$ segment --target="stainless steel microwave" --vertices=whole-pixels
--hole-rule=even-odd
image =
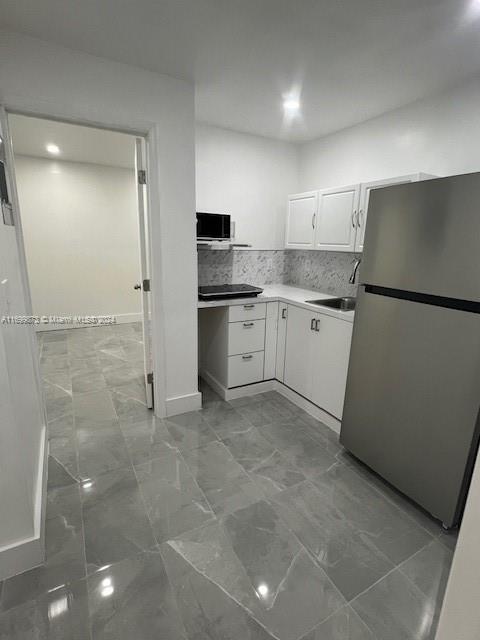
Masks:
[[[196,212],[197,228],[197,240],[231,240],[231,217],[227,214],[220,214],[201,212]]]

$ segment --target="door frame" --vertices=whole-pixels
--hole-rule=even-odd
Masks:
[[[147,209],[146,216],[149,232],[147,240],[150,273],[152,274],[150,311],[151,315],[151,342],[155,415],[161,418],[166,417],[166,397],[165,320],[163,300],[162,263],[163,256],[161,243],[162,227],[160,203],[158,148],[159,142],[155,125],[150,122],[139,128],[138,124],[119,122],[110,117],[100,120],[94,120],[81,116],[69,110],[58,111],[58,105],[48,107],[43,104],[38,109],[35,105],[22,103],[21,99],[15,103],[8,102],[0,104],[5,109],[7,125],[9,115],[18,115],[113,131],[144,139],[146,148],[146,166],[147,180],[146,189]],[[16,233],[22,259],[22,278],[26,279],[30,310],[31,313],[31,299],[21,222]],[[21,213],[18,206],[18,217],[21,221]],[[16,192],[16,182],[14,188]]]

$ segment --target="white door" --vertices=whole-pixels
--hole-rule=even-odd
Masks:
[[[3,552],[2,547],[23,543],[29,539],[39,541],[35,548],[24,554],[15,568],[20,572],[33,563],[41,562],[41,518],[46,455],[46,422],[38,360],[36,339],[33,325],[21,319],[32,315],[13,164],[13,156],[6,113],[0,107],[0,189],[1,195],[0,238],[0,415],[2,419],[0,439],[0,505],[17,505],[4,514],[4,523],[0,527],[0,578],[11,570],[8,561],[8,549]]]
[[[312,353],[315,319],[319,316],[307,310],[293,305],[288,305],[284,376],[284,384],[291,388],[301,395],[307,398],[311,398],[312,380]]]
[[[360,184],[338,188],[327,189],[319,192],[318,201],[318,209],[314,249],[338,251],[353,251],[355,247],[358,202],[360,190]]]
[[[149,246],[146,182],[146,155],[145,140],[141,138],[136,138],[136,161],[137,191],[139,226],[140,258],[141,276],[142,282],[134,286],[141,291],[144,356],[144,366],[147,408],[153,408],[153,394],[153,368],[151,326],[151,299]]]
[[[420,174],[411,174],[413,175],[408,175],[370,182],[361,184],[359,209],[357,219],[357,230],[356,241],[354,249],[357,252],[362,252],[364,247],[364,242],[370,194],[373,189],[379,188],[392,185],[418,181]]]
[[[319,314],[316,323],[312,350],[313,354],[312,363],[312,390],[311,401],[340,420],[342,416],[353,324],[330,316]]]
[[[287,213],[285,246],[288,248],[309,249],[313,248],[315,227],[315,219],[317,211],[317,204],[318,200],[316,191],[313,191],[289,196]]]

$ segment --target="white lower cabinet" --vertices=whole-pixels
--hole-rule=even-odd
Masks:
[[[200,310],[199,318],[200,372],[212,384],[228,389],[256,383],[275,378],[322,409],[339,419],[342,415],[353,323],[324,314],[281,302],[270,302],[251,305],[245,310],[242,305]]]
[[[307,398],[311,398],[312,374],[312,364],[313,332],[311,328],[315,318],[315,314],[308,310],[291,305],[288,305],[288,312],[285,353],[284,379],[284,383],[298,393]]]
[[[284,383],[285,356],[287,323],[288,311],[288,305],[283,302],[278,302],[278,309],[277,330],[276,339],[276,351],[275,378]]]
[[[311,391],[311,401],[339,419],[342,416],[345,392],[353,324],[327,315],[321,315],[316,321],[316,328],[314,335],[312,352],[313,356]]]
[[[314,312],[288,304],[288,315],[286,337],[284,375],[284,384],[334,416],[340,419],[342,415],[352,331],[352,323],[323,314]]]
[[[265,341],[265,319],[260,320],[248,320],[241,322],[237,322],[229,323],[228,340],[228,355],[230,356],[263,350]]]
[[[199,313],[199,349],[200,373],[213,384],[228,389],[275,378],[276,362],[276,349],[278,314],[278,302],[268,302],[266,303],[249,303],[209,309],[201,309]]]
[[[262,381],[263,380],[264,360],[264,351],[238,355],[228,357],[228,387],[235,387]]]

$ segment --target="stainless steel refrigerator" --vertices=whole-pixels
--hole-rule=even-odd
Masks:
[[[480,418],[480,173],[391,186],[371,193],[355,319],[340,440],[347,450],[450,528],[460,520],[478,446]]]

